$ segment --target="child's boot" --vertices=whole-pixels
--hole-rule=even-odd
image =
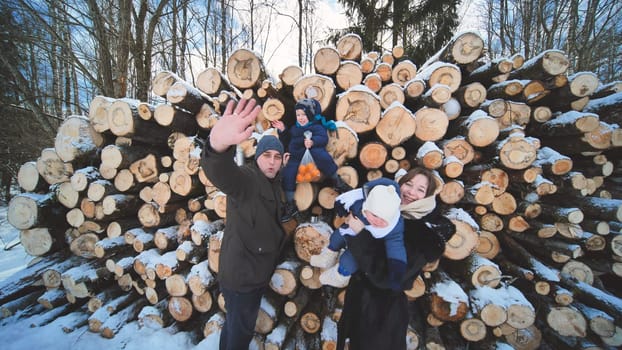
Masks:
[[[317,255],[312,255],[310,258],[310,262],[311,266],[322,268],[327,268],[336,265],[338,257],[339,251],[334,251],[328,248],[329,247],[324,247],[321,252]]]
[[[335,264],[330,268],[324,271],[320,274],[319,279],[322,285],[327,285],[332,286],[336,288],[343,288],[347,286],[350,280],[350,276],[344,276],[338,271],[339,265]]]
[[[282,222],[286,222],[289,221],[297,216],[299,212],[297,207],[294,201],[286,201],[284,209],[284,213],[281,219]]]

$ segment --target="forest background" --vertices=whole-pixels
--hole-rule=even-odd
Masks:
[[[160,102],[149,90],[153,76],[161,70],[172,71],[190,83],[204,68],[213,67],[223,72],[230,53],[239,48],[251,49],[264,59],[269,74],[275,78],[286,65],[299,65],[306,74],[313,71],[313,54],[318,48],[332,44],[347,32],[361,35],[364,48],[383,52],[402,44],[407,57],[419,66],[438,51],[458,30],[477,30],[485,40],[487,60],[519,53],[529,58],[546,49],[560,49],[567,54],[572,72],[591,71],[604,83],[622,79],[622,3],[618,0],[416,0],[341,0],[337,1],[297,0],[30,0],[4,0],[0,7],[0,201],[8,202],[20,165],[39,157],[41,150],[54,144],[56,129],[70,115],[87,115],[90,101],[97,95],[119,98],[125,97],[153,103]]]

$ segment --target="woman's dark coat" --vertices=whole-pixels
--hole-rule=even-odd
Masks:
[[[406,349],[406,331],[409,323],[408,304],[407,298],[403,291],[392,291],[389,287],[387,261],[383,241],[375,239],[370,233],[365,230],[355,236],[347,236],[348,246],[359,265],[359,270],[351,279],[347,288],[344,307],[338,327],[338,349],[342,349],[346,338],[350,338],[350,350],[379,349],[390,349],[395,350]],[[455,225],[436,210],[419,220],[405,220],[404,237],[408,259],[407,269],[402,281],[402,289],[409,290],[425,264],[436,260],[441,257],[447,241],[455,231]]]

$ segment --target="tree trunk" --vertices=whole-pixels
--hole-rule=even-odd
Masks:
[[[227,64],[227,76],[231,84],[241,89],[244,89],[258,86],[265,78],[266,76],[264,65],[262,59],[249,50],[243,49],[238,49],[229,56]]]
[[[543,77],[560,75],[566,72],[569,66],[570,62],[562,51],[556,50],[546,50],[523,63],[521,68],[517,69],[510,73],[511,78],[534,79],[538,79]]]
[[[55,141],[54,148],[60,159],[64,162],[73,162],[74,166],[79,167],[80,164],[86,165],[92,162],[96,155],[98,148],[102,146],[104,142],[104,138],[92,128],[87,117],[75,115],[66,119],[59,127]]]
[[[294,244],[296,253],[298,258],[306,262],[309,262],[311,255],[315,255],[319,254],[323,247],[327,247],[330,234],[332,233],[332,229],[325,223],[320,221],[314,224],[302,224],[297,227],[294,236]]]
[[[432,282],[430,286],[430,305],[432,314],[440,320],[453,322],[461,320],[465,317],[468,310],[468,298],[465,292],[461,289],[459,285],[446,275],[441,272],[438,276],[439,279]],[[447,287],[451,288],[457,292],[451,296],[444,294],[443,289]]]
[[[193,135],[197,133],[198,129],[198,124],[195,115],[175,105],[161,104],[156,107],[153,120],[155,124],[170,132],[179,132],[185,135]],[[203,105],[203,104],[197,107],[191,107],[200,109]]]
[[[466,135],[466,140],[472,145],[478,147],[484,147],[493,143],[499,134],[499,128],[497,122],[492,118],[487,115],[480,110],[473,112],[470,116],[463,118],[459,118],[457,121],[458,128],[457,133],[461,135]]]
[[[73,164],[62,161],[56,152],[54,148],[46,148],[41,151],[40,157],[39,157],[36,162],[37,171],[49,185],[65,182],[69,180],[74,170]]]
[[[380,120],[381,106],[379,101],[375,94],[365,90],[357,89],[350,89],[342,94],[337,102],[335,114],[336,121],[344,121],[352,130],[358,134],[368,132],[374,129]],[[299,81],[297,85],[301,83]]]

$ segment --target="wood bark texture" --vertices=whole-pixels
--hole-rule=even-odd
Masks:
[[[601,84],[590,71],[567,75],[571,62],[560,50],[546,50],[531,58],[518,55],[488,61],[483,58],[484,40],[475,32],[460,33],[420,66],[407,59],[401,46],[385,54],[365,52],[359,35],[345,34],[334,47],[321,48],[314,54],[312,75],[297,66],[286,67],[278,77],[269,78],[260,56],[247,49],[234,50],[224,71],[207,67],[192,84],[172,72],[158,72],[152,83],[152,93],[167,100],[156,105],[134,100],[96,96],[90,103],[89,116],[71,116],[59,127],[54,147],[42,150],[40,157],[21,166],[17,180],[23,191],[8,204],[7,221],[20,231],[21,242],[35,261],[0,284],[0,305],[4,318],[21,310],[62,309],[89,300],[88,329],[110,338],[128,321],[200,325],[206,338],[218,333],[226,316],[217,280],[221,240],[226,226],[226,196],[208,180],[198,164],[204,141],[228,101],[253,96],[263,107],[255,132],[264,133],[276,119],[290,126],[295,122],[293,104],[305,97],[319,100],[324,118],[338,122],[326,148],[337,164],[341,178],[354,188],[380,176],[392,178],[399,170],[422,166],[436,171],[440,212],[456,225],[456,234],[447,241],[442,259],[426,266],[407,293],[413,318],[408,330],[409,347],[465,348],[468,341],[482,349],[496,349],[504,344],[519,349],[585,349],[584,343],[609,348],[622,344],[622,248],[622,154],[620,147],[621,84]],[[342,306],[338,289],[320,285],[320,269],[309,266],[310,256],[321,253],[335,227],[343,222],[332,210],[336,194],[329,176],[312,183],[299,184],[295,194],[303,220],[287,224],[290,241],[273,275],[257,321],[255,341],[267,349],[336,347],[334,329]],[[238,147],[238,162],[253,162],[256,140],[251,138]],[[41,309],[28,308],[38,302]]]

